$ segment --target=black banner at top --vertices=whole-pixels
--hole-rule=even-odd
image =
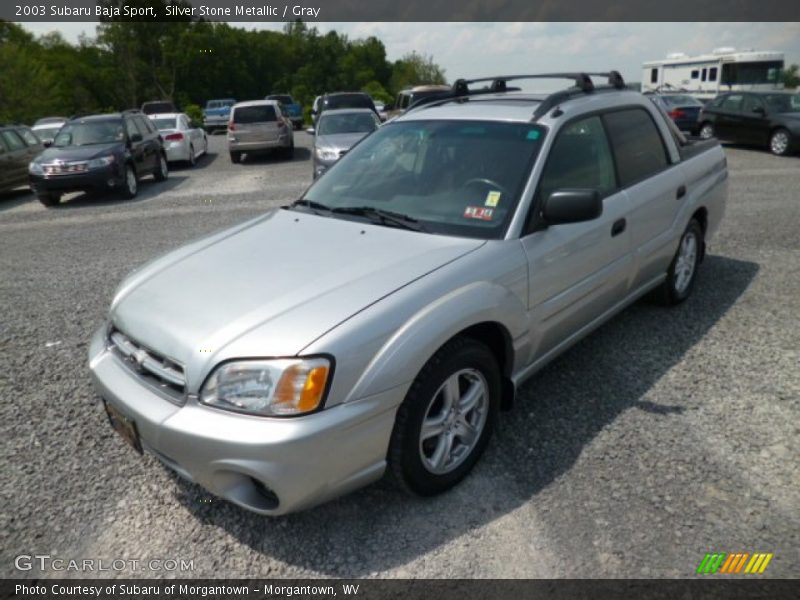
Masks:
[[[386,22],[457,22],[539,21],[544,22],[639,22],[643,21],[696,22],[730,21],[751,22],[800,22],[800,3],[796,0],[642,0],[608,0],[593,2],[582,0],[1,0],[0,5],[0,20],[42,22],[115,20],[154,21],[177,19],[203,19],[213,21],[288,21],[299,19],[306,21],[339,22],[375,21]]]

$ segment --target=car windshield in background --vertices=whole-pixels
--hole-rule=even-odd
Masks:
[[[530,124],[474,121],[426,121],[392,123],[380,128],[349,152],[307,191],[303,199],[307,205],[321,214],[331,208],[330,216],[337,216],[354,207],[387,211],[417,221],[429,232],[485,239],[501,239],[514,212],[532,164],[539,151],[545,132],[542,127]]]
[[[61,124],[53,127],[40,127],[35,130],[36,135],[41,139],[52,140],[61,128]]]
[[[427,98],[438,96],[448,93],[447,91],[439,90],[430,90],[426,91],[421,91],[411,92],[408,104],[410,106],[416,102],[422,99]]]
[[[772,94],[764,97],[764,99],[770,112],[800,112],[800,94]]]
[[[327,110],[346,108],[366,108],[373,109],[374,105],[370,99],[364,95],[360,94],[342,94],[344,95],[331,96],[327,97],[324,102],[324,108]]]
[[[274,100],[286,105],[294,104],[292,97],[288,95],[271,95],[266,99]]]
[[[661,97],[665,105],[669,108],[681,106],[681,107],[690,106],[703,106],[703,103],[691,96],[687,95],[670,95]]]
[[[160,118],[158,119],[151,119],[155,125],[159,130],[176,129],[177,127],[177,118]]]
[[[277,117],[274,107],[265,105],[266,106],[256,106],[240,107],[235,109],[233,119],[235,123],[240,124],[257,123],[261,122],[276,121]]]
[[[336,114],[323,116],[320,121],[318,135],[330,135],[352,133],[369,133],[377,128],[377,124],[372,114],[362,113],[354,113],[350,114]]]
[[[54,146],[58,147],[91,145],[120,142],[124,140],[123,124],[121,120],[97,121],[67,124],[60,130],[54,141]]]

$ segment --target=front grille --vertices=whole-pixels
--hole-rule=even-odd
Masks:
[[[86,172],[88,169],[88,164],[84,162],[82,163],[58,163],[43,165],[43,170],[46,175],[53,175],[70,174]]]
[[[157,353],[133,340],[119,330],[113,329],[109,336],[112,349],[119,356],[123,363],[145,382],[163,392],[173,401],[182,404],[185,400],[186,381],[183,367],[175,361]]]

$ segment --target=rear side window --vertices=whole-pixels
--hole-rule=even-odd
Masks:
[[[135,135],[140,134],[140,133],[134,122],[132,118],[125,118],[125,125],[126,131],[128,138],[132,138]]]
[[[664,169],[669,165],[662,138],[651,116],[643,109],[636,108],[607,113],[604,118],[616,160],[621,186],[626,187]]]
[[[717,80],[718,68],[716,67],[712,67],[711,69],[710,67],[708,79],[710,82],[714,82]]]
[[[233,117],[233,123],[242,124],[277,121],[277,115],[274,107],[270,105],[264,105],[260,106],[256,106],[240,107],[235,109]]]
[[[601,196],[606,196],[616,188],[616,180],[612,155],[602,122],[597,115],[571,123],[560,131],[549,154],[539,185],[539,197],[544,200],[554,191],[565,188],[581,188],[597,190]]]
[[[11,151],[22,149],[26,147],[25,143],[22,139],[16,132],[10,130],[7,130],[0,132],[0,135],[4,140],[6,144]]]
[[[33,132],[27,129],[19,129],[18,132],[24,140],[28,146],[36,146],[40,144],[39,140]]]
[[[742,103],[742,110],[745,112],[753,112],[757,109],[765,110],[765,106],[763,102],[759,97],[751,95],[747,95],[744,99]]]
[[[726,97],[721,107],[726,110],[739,111],[741,107],[743,100],[743,96],[740,94],[734,94]]]
[[[658,81],[658,68],[652,68],[651,71],[651,75],[650,79],[651,83],[657,83]]]

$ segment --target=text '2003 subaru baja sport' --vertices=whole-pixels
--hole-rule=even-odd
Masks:
[[[683,301],[692,291],[707,242],[722,219],[727,191],[727,165],[722,149],[714,140],[687,142],[659,109],[639,93],[627,90],[618,73],[529,75],[568,78],[576,85],[551,95],[507,90],[508,77],[456,82],[451,93],[425,100],[361,141],[292,204],[169,253],[132,273],[116,291],[107,321],[90,343],[90,370],[113,425],[132,444],[218,496],[261,514],[280,514],[308,507],[374,481],[387,469],[411,491],[428,496],[451,488],[470,471],[487,445],[498,411],[512,404],[515,388],[551,359],[646,292],[655,291],[668,305]],[[594,86],[591,76],[608,77],[608,85]]]

